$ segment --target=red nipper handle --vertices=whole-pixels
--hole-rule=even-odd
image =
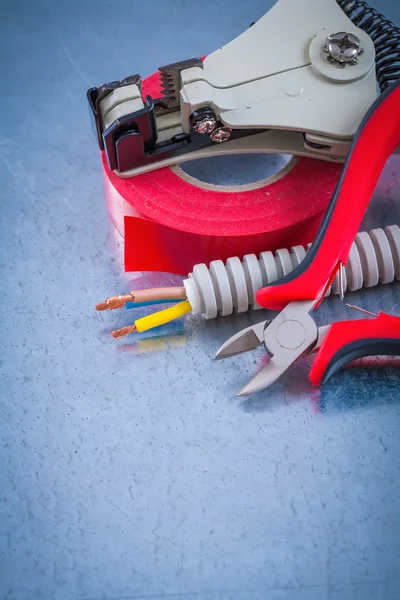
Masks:
[[[356,359],[368,356],[377,356],[381,355],[400,356],[400,317],[394,317],[380,312],[376,319],[364,319],[352,321],[339,322],[332,324],[320,348],[310,371],[309,377],[312,384],[317,386],[325,382],[344,365]]]
[[[400,79],[377,98],[365,116],[354,139],[340,178],[310,251],[297,268],[276,283],[267,286],[259,290],[256,295],[257,302],[266,309],[281,310],[290,302],[296,300],[314,300],[320,298],[336,273],[340,262],[346,264],[350,249],[380,175],[387,159],[400,143]]]

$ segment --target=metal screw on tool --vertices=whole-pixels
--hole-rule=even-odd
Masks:
[[[210,135],[211,140],[214,142],[221,143],[226,141],[230,138],[232,131],[229,127],[223,126],[225,127],[219,127],[213,131]]]
[[[330,35],[323,47],[324,52],[328,53],[328,61],[335,63],[343,69],[347,64],[354,65],[358,63],[358,56],[365,50],[360,45],[360,39],[353,34],[345,32],[337,32],[337,33]]]
[[[215,128],[217,123],[215,118],[211,116],[207,116],[202,119],[193,122],[193,128],[197,133],[202,134],[210,134]]]

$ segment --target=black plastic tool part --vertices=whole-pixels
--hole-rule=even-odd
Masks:
[[[154,101],[149,95],[144,104],[144,108],[140,110],[122,117],[113,122],[102,134],[103,142],[109,166],[111,170],[119,170],[119,159],[117,151],[118,140],[123,137],[132,136],[132,149],[137,148],[139,154],[136,160],[156,144],[157,132],[154,111]],[[136,163],[134,154],[130,161],[128,156],[122,156],[122,148],[128,148],[126,142],[121,148],[120,152],[121,156],[121,161],[130,168],[137,165],[129,166],[132,161]]]
[[[190,144],[190,138],[185,134],[180,134],[175,136],[169,140],[155,145],[146,152],[143,143],[143,137],[139,132],[131,130],[127,132],[119,137],[116,142],[116,150],[118,166],[119,171],[124,172],[136,167],[163,159],[160,155],[165,154],[169,155],[185,148]]]
[[[322,383],[326,383],[334,374],[346,364],[360,358],[371,356],[400,356],[400,339],[376,338],[355,341],[341,348],[332,358],[329,363],[323,376]]]

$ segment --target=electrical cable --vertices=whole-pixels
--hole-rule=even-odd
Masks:
[[[185,299],[186,297],[186,291],[184,287],[165,287],[161,288],[155,288],[140,290],[132,291],[131,293],[133,297],[133,302],[140,302],[149,301],[172,298]]]
[[[127,303],[135,303],[137,308],[139,304],[145,307],[147,302],[156,303],[166,303],[180,300],[186,298],[186,292],[184,287],[164,287],[162,288],[154,288],[142,290],[133,290],[129,293],[115,296],[106,299],[106,301],[98,304],[95,307],[97,311],[112,310],[123,307]]]
[[[120,339],[131,333],[136,332],[140,333],[170,322],[192,311],[192,307],[187,299],[169,308],[141,318],[136,320],[134,325],[124,327],[118,330],[112,331],[112,336],[116,339]]]
[[[311,243],[306,247],[296,246],[289,249],[280,249],[273,253],[269,251],[261,253],[258,258],[255,254],[244,255],[242,262],[238,257],[230,257],[225,264],[221,261],[212,261],[208,267],[204,264],[195,265],[192,272],[183,283],[194,314],[202,314],[208,319],[247,311],[250,305],[254,310],[262,308],[255,300],[257,290],[278,280],[289,273],[303,260],[311,246]],[[362,232],[357,234],[350,251],[348,262],[344,270],[344,288],[355,292],[363,287],[372,287],[377,285],[390,283],[396,279],[400,281],[400,228],[395,224],[382,229],[376,229],[369,232]],[[327,293],[339,294],[340,289],[338,275]]]
[[[305,247],[296,245],[290,249],[279,249],[274,254],[269,251],[261,253],[258,258],[255,254],[245,255],[242,262],[238,257],[230,257],[225,264],[221,261],[212,261],[208,267],[204,264],[195,265],[192,272],[184,282],[184,287],[159,288],[133,291],[128,298],[153,297],[161,295],[184,294],[188,299],[182,302],[177,298],[167,298],[137,302],[122,303],[134,307],[145,306],[167,302],[178,302],[172,307],[137,320],[135,324],[116,330],[112,334],[116,340],[134,332],[141,332],[167,323],[189,312],[202,315],[207,319],[229,315],[235,312],[245,312],[251,307],[256,310],[262,308],[254,301],[257,290],[277,280],[291,272],[304,258],[311,247],[310,243]],[[352,291],[400,280],[400,226],[392,225],[382,229],[376,229],[369,232],[361,232],[357,234],[350,251],[348,263],[344,269],[343,278],[344,289]],[[326,295],[340,293],[339,279],[336,277]],[[127,298],[126,294],[114,298]]]

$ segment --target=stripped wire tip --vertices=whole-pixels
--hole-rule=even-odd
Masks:
[[[123,294],[107,298],[105,302],[97,304],[95,308],[98,311],[113,310],[118,308],[122,308],[128,302],[133,301],[133,294],[131,293],[129,294]]]
[[[111,335],[114,339],[118,340],[128,335],[137,331],[137,329],[136,324],[130,326],[126,326],[117,330],[113,331]]]

